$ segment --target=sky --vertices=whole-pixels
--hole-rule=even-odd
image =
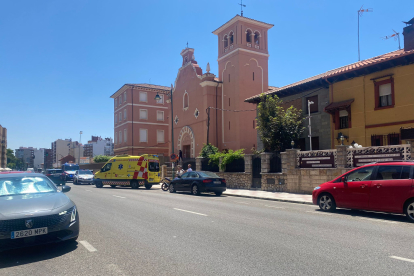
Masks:
[[[0,125],[8,129],[8,148],[16,149],[21,146],[50,148],[52,140],[71,138],[79,141],[79,131],[83,131],[82,142],[89,140],[92,136],[113,137],[113,100],[109,97],[125,83],[148,83],[169,86],[175,79],[182,62],[180,52],[188,45],[195,50],[195,58],[204,71],[208,61],[211,66],[211,72],[217,74],[217,37],[212,32],[240,12],[239,0],[220,0],[200,1],[178,0],[174,1],[102,0],[0,0]],[[402,21],[407,21],[414,17],[414,0],[391,1],[387,0],[342,1],[314,0],[244,0],[244,16],[275,25],[269,32],[269,85],[280,87],[353,62],[358,61],[357,34],[357,11],[361,6],[374,9],[360,18],[361,60],[399,49],[398,41],[381,39],[393,33],[393,29],[401,33],[401,43],[403,47]]]

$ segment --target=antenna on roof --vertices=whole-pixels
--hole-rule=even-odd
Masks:
[[[394,30],[393,29],[394,34],[387,36],[386,36],[381,39],[385,40],[392,39],[390,38],[394,37],[395,42],[398,38],[399,48],[401,51],[400,40],[399,33]]]
[[[360,46],[359,29],[360,29],[359,26],[359,18],[363,16],[362,15],[366,12],[373,12],[373,9],[371,8],[363,9],[363,4],[360,9],[358,11],[358,61],[360,61]]]
[[[246,5],[243,5],[242,0],[241,1],[241,3],[237,4],[241,6],[241,15],[243,18],[243,7],[246,7]]]

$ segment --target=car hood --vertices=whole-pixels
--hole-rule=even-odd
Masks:
[[[82,178],[92,178],[95,176],[93,175],[80,175],[77,177]]]
[[[23,217],[27,216],[40,215],[47,215],[51,213],[55,213],[56,209],[58,209],[67,205],[73,205],[69,198],[64,194],[60,192],[54,193],[32,194],[9,196],[4,196],[0,197],[0,219],[11,219]]]
[[[75,171],[65,171],[65,173],[70,174],[74,174],[77,172]]]

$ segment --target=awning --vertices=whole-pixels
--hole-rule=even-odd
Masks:
[[[337,102],[333,102],[326,106],[324,110],[326,112],[332,114],[339,110],[343,110],[349,108],[350,106],[354,101],[354,99],[350,99],[348,100]]]

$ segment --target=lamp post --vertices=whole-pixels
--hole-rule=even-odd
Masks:
[[[170,96],[171,106],[171,140],[172,150],[172,154],[174,154],[174,130],[173,123],[174,125],[173,108],[173,84],[171,84],[171,90],[169,94],[165,94],[166,96]],[[175,175],[174,168],[174,162],[172,162],[172,179],[174,179],[174,173]],[[155,97],[156,102],[157,101],[161,99],[157,91],[157,93]]]
[[[344,143],[344,137],[342,134],[340,138],[342,147],[344,145],[343,141]]]
[[[315,102],[308,100],[308,114],[309,124],[308,126],[309,130],[309,134],[308,136],[310,140],[310,151],[312,151],[312,142],[311,137],[312,139],[311,132],[311,122],[310,107],[311,104],[315,104],[313,103]]]

